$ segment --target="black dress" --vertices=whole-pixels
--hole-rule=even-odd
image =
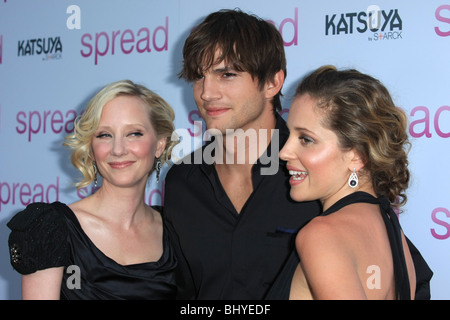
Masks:
[[[12,231],[9,238],[11,264],[20,274],[28,274],[47,268],[64,266],[63,278],[61,288],[61,299],[174,299],[176,292],[176,286],[174,273],[176,262],[173,250],[169,244],[168,234],[165,225],[163,235],[163,253],[158,261],[128,265],[120,265],[99,250],[84,232],[75,215],[69,207],[59,202],[49,203],[36,203],[28,205],[26,209],[15,215],[7,225]]]
[[[410,299],[410,289],[408,276],[401,238],[401,228],[396,214],[392,209],[388,200],[384,197],[376,198],[369,194],[364,192],[355,192],[341,199],[334,204],[327,210],[321,214],[322,216],[331,214],[350,204],[362,202],[365,203],[379,204],[382,215],[387,231],[392,252],[394,269],[394,275],[396,290],[396,297],[399,299]],[[295,249],[289,257],[285,265],[265,298],[268,300],[289,300],[291,282],[297,266],[300,260]],[[429,283],[433,274],[418,250],[414,246],[407,237],[406,239],[414,262],[417,284],[416,286],[415,299],[430,299],[430,290]]]

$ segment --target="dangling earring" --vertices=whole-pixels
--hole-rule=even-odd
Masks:
[[[355,167],[352,173],[349,178],[348,183],[348,185],[352,188],[353,188],[357,187],[358,183],[358,177],[356,173],[356,170]]]
[[[94,178],[94,188],[96,188],[98,183],[97,176],[98,171],[96,165],[95,161],[93,164],[95,177]]]
[[[156,158],[156,182],[159,183],[160,172],[161,168],[161,162],[160,158]]]

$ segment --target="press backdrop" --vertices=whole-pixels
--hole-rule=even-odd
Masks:
[[[73,132],[73,119],[83,111],[90,98],[107,83],[126,78],[147,86],[165,98],[176,110],[176,126],[183,138],[175,154],[181,157],[202,144],[202,124],[192,97],[191,87],[177,77],[180,67],[183,42],[191,29],[208,14],[219,9],[238,7],[273,22],[281,32],[284,39],[288,65],[288,73],[284,88],[283,117],[287,117],[291,97],[298,81],[308,72],[324,64],[333,64],[340,68],[353,67],[379,78],[389,89],[397,105],[407,111],[410,120],[409,131],[413,146],[410,156],[412,178],[408,194],[409,200],[400,219],[403,229],[421,251],[435,273],[431,285],[433,299],[448,299],[450,283],[450,78],[450,2],[446,0],[397,1],[333,0],[312,1],[292,0],[263,1],[259,0],[168,0],[160,1],[128,0],[58,0],[0,0],[0,299],[20,299],[20,277],[10,266],[7,242],[9,230],[5,225],[13,215],[29,203],[38,201],[51,202],[57,200],[68,203],[78,200],[93,191],[91,186],[79,194],[71,185],[80,175],[70,164],[68,151],[61,145],[64,136]],[[148,204],[164,204],[163,181],[157,185],[154,176],[149,180],[146,196]]]

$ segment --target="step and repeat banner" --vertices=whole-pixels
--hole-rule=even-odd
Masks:
[[[404,231],[420,250],[434,272],[431,288],[432,299],[450,299],[450,0],[419,1],[357,0],[283,0],[271,1],[249,0],[127,0],[0,0],[0,299],[20,299],[20,276],[10,266],[7,239],[10,231],[5,225],[14,214],[31,202],[73,202],[93,192],[93,186],[77,191],[72,185],[80,176],[70,163],[68,150],[62,146],[63,137],[73,132],[73,122],[96,92],[107,83],[122,79],[129,79],[147,86],[165,98],[175,108],[177,129],[184,139],[175,151],[175,157],[184,155],[201,145],[204,128],[193,100],[191,86],[177,77],[181,65],[183,44],[190,30],[209,13],[224,8],[232,9],[237,7],[271,21],[280,30],[285,44],[288,72],[283,92],[283,117],[287,118],[290,102],[297,83],[305,74],[324,64],[333,64],[340,68],[356,68],[381,80],[390,91],[396,104],[407,111],[410,120],[409,133],[413,145],[410,155],[412,178],[405,211],[400,218]],[[164,204],[164,180],[157,184],[153,175],[147,185],[146,200],[151,205]],[[169,167],[164,167],[163,179]]]

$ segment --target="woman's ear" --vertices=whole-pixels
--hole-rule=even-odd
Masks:
[[[157,145],[155,155],[156,158],[159,158],[163,153],[165,149],[166,145],[166,138],[162,138],[157,141]]]
[[[351,152],[350,150],[349,159],[350,159],[348,169],[351,171],[356,170],[357,172],[362,169],[365,165],[365,164],[361,157],[356,150],[352,150]]]
[[[279,93],[284,83],[284,72],[280,69],[274,76],[272,80],[267,82],[265,86],[266,94],[266,98],[270,99],[274,97],[277,93]]]

